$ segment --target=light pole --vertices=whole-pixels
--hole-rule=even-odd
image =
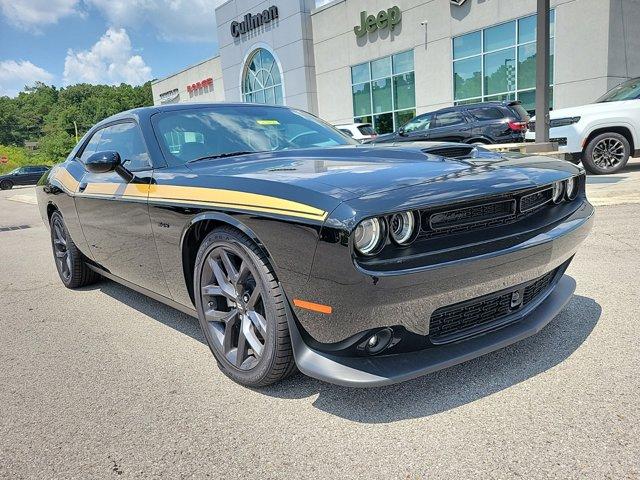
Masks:
[[[549,85],[550,81],[549,68],[550,40],[549,24],[550,22],[550,0],[537,0],[537,18],[536,77],[536,114],[535,137],[536,143],[549,143]]]

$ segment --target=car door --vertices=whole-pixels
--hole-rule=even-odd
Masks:
[[[25,167],[24,185],[35,185],[41,177],[44,172],[41,167]]]
[[[13,176],[12,180],[14,185],[19,186],[28,185],[29,183],[30,176],[28,172],[28,167],[21,167]]]
[[[438,112],[432,122],[428,132],[428,139],[431,141],[463,142],[470,137],[472,124],[468,122],[466,117],[462,112],[453,110]]]
[[[123,166],[133,174],[133,179],[129,182],[115,172],[95,173],[86,171],[81,181],[76,199],[76,208],[85,238],[95,262],[111,273],[134,284],[165,296],[169,295],[154,240],[148,208],[148,195],[153,173],[151,161],[145,142],[139,127],[134,121],[122,121],[107,126],[97,131],[89,140],[80,154],[80,162],[84,161],[93,153],[104,151],[115,151],[119,153]]]
[[[433,113],[428,113],[416,117],[403,126],[399,131],[399,134],[395,140],[398,141],[424,141],[429,139],[429,132],[433,117]]]

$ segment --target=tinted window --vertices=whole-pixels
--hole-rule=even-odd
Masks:
[[[497,108],[491,107],[483,107],[470,109],[467,111],[476,119],[482,121],[487,120],[491,120],[500,119],[504,118],[502,111]]]
[[[342,145],[355,143],[330,126],[303,112],[284,108],[264,106],[238,106],[221,105],[214,107],[196,108],[158,113],[151,118],[168,161],[172,164],[179,164],[205,157],[217,156],[239,152],[262,152]]]
[[[516,113],[516,116],[518,120],[527,121],[531,118],[530,117],[527,111],[522,105],[518,103],[519,104],[514,104],[510,106],[510,109]]]
[[[406,133],[417,131],[427,130],[430,126],[432,115],[427,113],[426,115],[422,115],[415,118],[407,123],[403,128]]]
[[[599,103],[621,101],[640,99],[640,78],[636,78],[623,83],[614,88],[596,101]]]
[[[460,113],[451,111],[453,112],[446,112],[438,114],[436,116],[433,127],[446,127],[458,125],[465,123],[464,117]]]
[[[98,130],[98,131],[94,133],[82,152],[82,153],[79,157],[81,162],[85,162],[89,156],[96,152],[102,130]]]
[[[358,129],[362,135],[375,135],[375,132],[372,126],[370,125],[362,125],[358,127]]]
[[[149,156],[143,141],[142,136],[137,125],[132,122],[127,122],[109,126],[103,129],[101,134],[97,151],[115,151],[119,153],[123,165],[128,169],[133,171],[148,168],[150,165]]]
[[[353,136],[352,132],[350,130],[346,129],[338,129],[342,132],[351,137]]]

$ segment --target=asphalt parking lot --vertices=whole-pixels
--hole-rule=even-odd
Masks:
[[[33,188],[0,192],[0,427],[0,478],[457,478],[640,478],[640,294],[640,204],[633,203],[629,178],[640,178],[637,168],[618,183],[631,192],[627,203],[597,207],[596,228],[567,272],[578,281],[577,293],[566,309],[538,335],[485,357],[400,385],[370,390],[355,390],[333,386],[298,375],[278,385],[255,391],[236,385],[219,372],[194,319],[109,281],[78,291],[66,290],[57,278],[47,233],[32,202]],[[28,228],[4,230],[21,224]]]

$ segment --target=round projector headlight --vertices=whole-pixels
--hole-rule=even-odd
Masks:
[[[416,223],[414,215],[412,212],[403,212],[394,214],[389,217],[389,228],[391,237],[393,241],[400,245],[405,245],[411,242],[412,239],[416,230]]]
[[[369,255],[373,253],[380,244],[382,239],[382,226],[380,220],[376,218],[372,218],[363,221],[357,225],[354,234],[354,246],[359,252],[365,255]]]
[[[570,177],[566,182],[565,188],[566,194],[566,196],[568,200],[572,200],[576,198],[578,191],[578,182],[577,177]]]
[[[559,181],[558,182],[554,182],[552,186],[552,199],[553,203],[558,204],[562,199],[564,191],[564,183]]]

